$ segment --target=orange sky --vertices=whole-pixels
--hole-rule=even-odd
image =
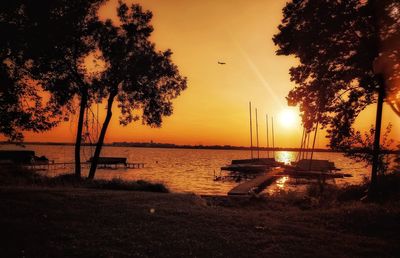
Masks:
[[[301,135],[300,125],[286,127],[279,123],[279,114],[286,106],[285,96],[294,85],[289,78],[288,71],[291,66],[296,64],[294,58],[274,55],[276,48],[271,40],[282,17],[281,11],[287,0],[218,0],[191,1],[183,0],[144,0],[135,2],[152,11],[154,15],[153,22],[154,30],[152,38],[159,50],[171,48],[174,53],[173,60],[179,67],[181,74],[188,77],[188,89],[174,101],[174,115],[165,119],[162,128],[156,129],[143,126],[139,121],[123,128],[118,122],[118,112],[116,108],[106,138],[106,142],[121,141],[143,141],[166,142],[179,144],[232,145],[249,145],[249,125],[248,102],[252,101],[254,107],[258,107],[260,140],[261,145],[265,146],[265,113],[275,117],[275,145],[283,147],[299,147]],[[26,134],[26,141],[44,141],[73,142],[75,137],[76,116],[71,122],[65,123],[49,132],[41,134]],[[372,106],[357,119],[359,127],[367,129],[374,121],[375,106]],[[393,132],[400,129],[400,122],[389,107],[385,106],[383,126],[390,120],[394,125]],[[112,0],[100,11],[101,17],[115,17],[116,0]],[[317,140],[317,147],[325,147],[327,141],[321,133]],[[216,61],[225,61],[226,65],[218,65]],[[398,134],[394,133],[393,137],[398,138]],[[105,117],[101,116],[100,121]]]

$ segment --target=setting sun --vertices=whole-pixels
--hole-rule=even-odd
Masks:
[[[298,125],[299,123],[299,119],[298,115],[296,111],[292,109],[285,109],[281,111],[279,115],[279,119],[280,125],[281,125],[286,128],[292,128]]]
[[[400,257],[400,206],[400,0],[213,0],[195,1],[173,0],[2,0],[0,4],[0,164],[0,257],[117,257],[124,256],[147,257],[234,257],[355,257]]]

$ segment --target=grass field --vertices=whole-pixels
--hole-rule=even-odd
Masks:
[[[2,186],[0,190],[0,257],[180,257],[347,257],[352,256],[395,257],[400,255],[400,207],[398,201],[392,201],[381,204],[347,202],[328,207],[308,208],[279,201],[253,198],[230,199],[221,197],[201,197],[193,195],[187,195],[87,189],[78,188],[8,187]]]

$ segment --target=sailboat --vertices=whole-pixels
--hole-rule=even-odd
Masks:
[[[267,152],[267,158],[260,158],[259,148],[258,127],[258,120],[257,109],[255,109],[256,113],[256,128],[257,150],[257,157],[253,157],[253,143],[252,130],[253,132],[252,125],[252,113],[251,102],[249,102],[250,124],[250,147],[251,159],[243,159],[231,160],[231,164],[221,167],[221,170],[249,173],[257,173],[264,172],[274,167],[283,165],[283,163],[277,162],[274,157],[270,158],[269,155],[269,149]],[[269,148],[268,129],[268,116],[266,116],[267,120],[267,148]],[[272,121],[272,127],[273,125],[273,119]]]
[[[309,145],[310,133],[307,133],[305,129],[303,129],[303,133],[300,150],[296,162],[292,162],[290,166],[285,166],[285,169],[282,174],[288,175],[294,177],[303,177],[310,178],[317,177],[317,178],[322,176],[328,178],[336,178],[351,177],[351,174],[334,173],[341,170],[335,166],[334,162],[327,160],[313,159],[313,156],[318,127],[318,122],[315,129],[315,130],[312,148],[311,151],[310,159],[308,159],[308,154],[305,149],[308,149]]]

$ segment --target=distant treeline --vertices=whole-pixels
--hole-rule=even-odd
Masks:
[[[250,147],[243,146],[221,145],[180,145],[169,143],[140,142],[114,142],[112,143],[105,143],[104,146],[115,147],[128,147],[151,148],[167,148],[190,149],[202,149],[225,150],[250,150]],[[288,151],[297,152],[301,150],[300,148],[278,147],[272,148],[260,147],[259,150],[262,151]],[[74,143],[50,142],[25,142],[24,145],[57,145],[74,146]],[[343,151],[327,149],[317,148],[313,152],[335,152],[340,153]],[[383,150],[382,153],[395,154],[400,154],[400,150]],[[366,152],[371,152],[367,150],[358,150],[353,151],[355,152],[364,153]],[[95,146],[95,143],[91,144],[81,144],[84,146]],[[302,149],[302,151],[308,152],[312,152],[312,149]],[[0,142],[0,145],[10,144],[10,142]],[[258,147],[253,147],[253,150],[256,151]]]
[[[141,142],[114,142],[109,146],[126,147],[137,147],[160,148],[171,148],[194,149],[214,149],[219,150],[217,149],[226,150],[250,150],[250,147],[243,146],[221,145],[180,145],[169,143],[163,143]],[[259,150],[262,151],[299,151],[301,148],[294,148],[278,147],[272,148],[260,147]],[[320,152],[333,152],[329,149],[316,149],[313,151]],[[257,150],[257,148],[253,146],[253,150]],[[305,150],[310,152],[311,150]]]

